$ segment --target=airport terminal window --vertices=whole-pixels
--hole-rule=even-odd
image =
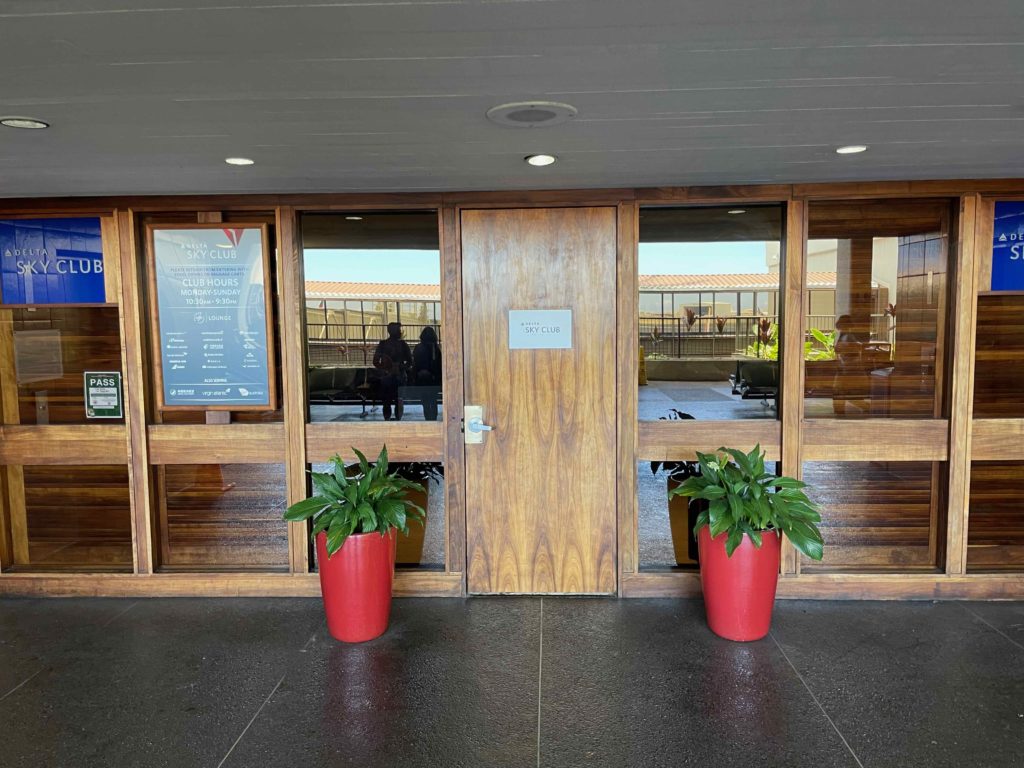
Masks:
[[[133,568],[132,537],[128,469],[126,465],[79,465],[39,466],[26,465],[4,467],[10,514],[24,518],[25,526],[14,531],[15,565],[33,570],[131,572]],[[19,531],[23,531],[24,539],[19,541]]]
[[[403,569],[443,570],[445,566],[446,532],[444,465],[439,462],[391,462],[389,466],[403,477],[421,485],[424,492],[411,491],[406,498],[423,508],[426,513],[423,525],[414,521],[408,525],[408,535],[398,534],[396,550],[396,568]],[[332,470],[331,464],[318,463],[309,466],[312,471],[327,472]],[[359,468],[354,466],[353,471]]]
[[[804,462],[802,479],[808,484],[808,496],[821,506],[822,518],[821,529],[825,542],[824,559],[818,562],[802,557],[801,568],[805,572],[828,570],[936,570],[941,562],[944,531],[946,464],[937,462],[920,462],[873,461],[869,462]]]
[[[162,465],[154,468],[158,521],[159,564],[162,570],[233,570],[278,571],[287,570],[289,562],[287,523],[281,519],[286,505],[284,464],[190,464],[186,465]]]
[[[88,417],[83,372],[122,372],[122,363],[119,319],[117,306],[85,307],[44,306],[0,309],[0,346],[6,346],[3,358],[17,384],[17,414],[6,413],[5,423],[31,425],[101,423],[123,423],[123,417],[95,420]]]
[[[666,418],[678,411],[698,419],[777,419],[779,296],[783,208],[778,204],[745,207],[643,208],[639,220],[639,333],[642,356],[638,418],[646,421]]]
[[[437,213],[432,212],[308,214],[302,220],[310,422],[375,420],[434,421],[441,419],[442,403],[440,264]]]
[[[1024,382],[1016,373],[1024,362],[1024,295],[1017,292],[987,293],[978,295],[975,359],[973,411],[974,418],[1024,418]]]
[[[811,202],[809,206],[809,239],[807,249],[807,283],[809,296],[805,344],[805,413],[808,418],[914,417],[933,418],[942,415],[940,391],[948,306],[948,262],[950,206],[945,200]]]
[[[970,487],[970,509],[968,523],[967,567],[969,571],[1024,571],[1024,506],[1020,501],[1024,494],[1024,461],[976,461],[971,464]]]

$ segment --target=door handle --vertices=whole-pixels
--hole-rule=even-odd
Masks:
[[[484,422],[484,411],[483,406],[467,405],[464,408],[464,442],[467,444],[482,444],[484,441],[484,433],[493,431],[494,428]]]

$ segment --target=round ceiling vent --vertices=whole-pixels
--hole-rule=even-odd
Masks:
[[[558,125],[574,118],[577,114],[577,109],[569,104],[550,102],[537,101],[535,102],[522,102],[503,104],[489,109],[486,114],[487,118],[498,125],[513,127],[537,127]]]

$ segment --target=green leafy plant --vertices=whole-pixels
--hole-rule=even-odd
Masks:
[[[758,548],[762,542],[762,532],[775,530],[784,533],[799,551],[814,560],[821,560],[823,553],[823,538],[817,525],[821,520],[818,508],[805,494],[806,484],[793,478],[777,476],[765,471],[764,453],[758,444],[749,454],[735,449],[720,448],[717,454],[697,454],[700,472],[673,490],[672,494],[708,501],[708,508],[699,514],[694,529],[695,536],[703,526],[709,526],[712,538],[727,533],[726,550],[730,557],[746,534]]]
[[[352,449],[359,463],[348,467],[337,454],[330,461],[332,472],[311,472],[314,495],[289,507],[284,514],[284,520],[291,522],[312,521],[312,538],[325,531],[328,556],[340,550],[349,535],[376,532],[386,536],[392,528],[406,534],[409,519],[422,522],[425,512],[423,508],[405,499],[407,492],[422,489],[421,485],[404,477],[389,467],[386,445],[375,462],[370,463],[360,451]]]
[[[432,481],[440,482],[444,478],[443,464],[436,462],[392,462],[390,466],[393,472],[400,477],[418,484],[425,486]]]
[[[779,328],[777,323],[773,323],[767,318],[759,318],[757,325],[757,336],[755,342],[749,345],[744,352],[746,356],[764,360],[777,360],[779,347]]]
[[[812,342],[809,341],[805,343],[805,359],[811,361],[833,360],[836,359],[836,351],[837,331],[826,333],[816,328],[810,328],[811,336],[822,346],[818,347],[814,347]]]

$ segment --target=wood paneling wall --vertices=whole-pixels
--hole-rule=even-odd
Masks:
[[[1024,415],[989,406],[987,401],[1013,402],[1013,380],[1002,369],[1013,361],[997,359],[1018,341],[1006,324],[1017,296],[981,297],[981,310],[975,311],[977,290],[986,291],[993,199],[1024,198],[1024,180],[939,181],[490,193],[368,195],[280,195],[16,200],[0,201],[0,215],[101,215],[111,292],[117,299],[126,399],[125,425],[35,426],[24,421],[10,366],[0,366],[0,404],[4,418],[0,442],[0,500],[0,594],[211,594],[317,594],[316,576],[309,573],[306,531],[295,525],[288,535],[287,573],[157,573],[159,502],[154,481],[166,466],[283,464],[288,501],[305,494],[307,464],[354,445],[371,449],[385,441],[398,457],[446,462],[447,563],[445,572],[400,572],[395,594],[464,594],[465,538],[462,434],[460,208],[618,205],[617,440],[621,469],[616,482],[620,591],[623,596],[700,594],[696,574],[637,572],[635,466],[641,459],[685,457],[713,443],[761,444],[794,475],[809,461],[871,466],[892,461],[947,462],[949,478],[921,473],[904,531],[919,550],[925,483],[948,494],[948,520],[935,520],[946,540],[928,542],[929,552],[947,551],[938,573],[914,572],[914,563],[897,573],[808,572],[789,547],[784,558],[781,597],[893,598],[1024,597],[1024,567],[1019,562],[1017,522],[1009,502],[1021,480],[1013,461],[1024,461]],[[659,424],[635,424],[636,211],[640,205],[703,205],[778,201],[787,204],[786,270],[782,285],[790,313],[784,321],[783,386],[778,423],[703,424],[678,434]],[[805,237],[809,201],[829,201],[848,230],[864,217],[862,201],[889,200],[893,218],[907,220],[896,201],[959,201],[959,215],[950,228],[952,246],[947,377],[938,382],[947,409],[921,421],[894,419],[884,427],[891,439],[880,449],[869,422],[822,423],[803,417],[801,348]],[[392,426],[306,424],[299,213],[311,211],[439,210],[445,321],[445,422],[395,431]],[[153,412],[140,232],[144,221],[196,221],[205,216],[265,221],[276,230],[277,337],[280,341],[283,406],[278,413],[233,419],[263,423],[219,425],[165,421]],[[131,574],[31,573],[27,509],[23,467],[123,467],[128,476],[116,475],[128,492]],[[975,323],[986,352],[978,357],[981,381],[974,387]],[[0,310],[0,354],[11,355],[1,329],[12,328],[9,310]],[[850,536],[882,536],[871,547],[893,534],[867,529]],[[858,489],[840,490],[855,505]]]

